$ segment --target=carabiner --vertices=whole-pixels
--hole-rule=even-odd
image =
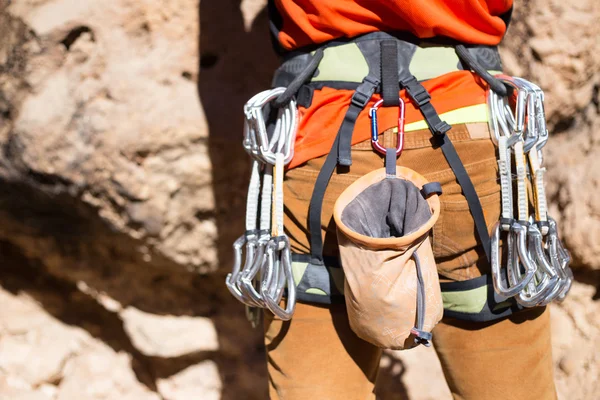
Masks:
[[[227,274],[226,279],[226,285],[231,294],[240,302],[245,303],[244,295],[240,291],[236,283],[241,267],[241,262],[243,250],[242,249],[247,242],[247,238],[246,234],[242,234],[233,244],[234,254],[234,264],[232,270],[232,272]]]
[[[527,273],[525,277],[520,276],[519,265],[519,252],[516,248],[519,241],[525,241],[525,236],[526,228],[520,225],[515,223],[514,229],[518,232],[517,243],[513,237],[514,232],[509,232],[505,245],[507,248],[507,268],[506,266],[507,278],[505,281],[502,277],[502,272],[500,261],[500,249],[499,244],[501,228],[501,223],[497,222],[492,231],[491,263],[493,283],[496,293],[508,298],[516,295],[524,289],[532,280],[535,273],[535,268],[531,265],[528,266]],[[507,282],[506,287],[504,282]]]
[[[266,306],[271,312],[282,320],[286,321],[290,319],[294,312],[296,301],[296,287],[292,271],[290,244],[286,235],[271,239],[266,248],[265,269],[265,276],[261,284],[261,294],[264,300]],[[279,304],[283,296],[283,291],[287,287],[286,306],[284,310]]]
[[[372,144],[375,150],[382,154],[386,155],[386,149],[378,143],[378,130],[377,111],[383,102],[383,98],[374,104],[370,109],[369,114],[371,121]],[[405,108],[405,102],[399,97],[398,131],[398,135],[396,147],[396,156],[399,157],[404,147],[404,142]]]
[[[525,127],[525,121],[526,105],[527,97],[526,93],[520,85],[512,77],[500,74],[495,77],[508,85],[512,88],[517,91],[517,95],[515,107],[514,123],[513,124],[512,129],[515,133],[519,134],[523,134]]]
[[[561,301],[566,297],[572,285],[573,278],[573,274],[569,266],[570,260],[570,256],[568,252],[564,247],[558,236],[556,221],[550,217],[548,218],[549,226],[549,231],[547,237],[547,245],[551,263],[561,276],[561,280],[563,280],[563,288],[557,299]]]
[[[528,250],[536,264],[537,268],[534,278],[520,294],[517,298],[517,302],[526,307],[533,307],[543,303],[552,301],[559,293],[556,289],[559,283],[559,276],[545,256],[544,249],[542,243],[542,233],[535,225],[531,224],[528,228]]]
[[[513,77],[514,81],[519,89],[517,90],[524,92],[524,96],[526,99],[526,110],[524,114],[526,117],[526,127],[524,141],[524,151],[528,153],[531,150],[536,146],[534,150],[537,150],[537,144],[539,139],[537,106],[538,102],[538,93],[536,89],[530,82],[518,77]]]
[[[516,288],[519,290],[512,289],[504,285],[505,280],[502,279],[502,271],[500,261],[500,246],[499,244],[500,240],[501,224],[499,220],[492,229],[491,242],[491,266],[494,290],[499,294],[508,298],[518,293],[522,288]],[[507,245],[512,247],[512,241]],[[512,239],[509,235],[508,240]]]
[[[522,83],[532,92],[535,97],[534,106],[534,117],[536,128],[536,133],[537,139],[536,148],[539,150],[544,147],[548,139],[548,133],[545,114],[544,103],[544,93],[540,87],[533,83],[522,78],[513,78],[517,81]]]
[[[265,308],[264,300],[255,287],[255,282],[260,281],[264,275],[263,268],[265,257],[265,249],[270,239],[268,232],[264,232],[255,244],[256,246],[254,259],[250,267],[243,270],[239,275],[237,283],[242,294],[249,300],[248,305]]]
[[[258,139],[260,156],[263,161],[271,164],[275,164],[275,153],[284,152],[284,163],[288,164],[291,160],[293,156],[293,145],[298,125],[298,113],[295,100],[292,99],[285,107],[279,110],[277,121],[273,137],[269,140],[262,108],[279,97],[286,89],[282,87],[266,91],[268,93],[255,102],[253,106],[253,116],[256,126],[256,132]]]
[[[512,284],[511,291],[517,293],[524,289],[533,279],[537,269],[527,254],[527,245],[526,241],[527,235],[527,227],[515,221],[512,225],[510,235],[516,236],[516,241],[509,241],[508,246],[514,245],[511,264],[507,265],[508,279],[511,286]],[[525,269],[525,273],[521,274],[521,262]]]

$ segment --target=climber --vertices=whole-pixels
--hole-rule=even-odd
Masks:
[[[428,180],[441,182],[440,215],[433,229],[432,246],[444,295],[444,318],[433,330],[433,342],[453,397],[467,399],[556,399],[552,368],[549,313],[544,306],[526,309],[494,295],[490,273],[490,229],[501,216],[496,150],[487,125],[486,91],[490,88],[506,97],[506,87],[492,76],[503,71],[496,47],[506,32],[512,11],[512,0],[408,0],[403,2],[350,0],[269,0],[269,10],[274,43],[283,60],[274,77],[273,87],[287,87],[297,102],[301,118],[295,140],[295,155],[287,167],[283,189],[285,197],[284,220],[294,267],[298,301],[293,318],[289,322],[265,312],[265,340],[268,357],[270,396],[274,399],[373,399],[382,349],[358,337],[351,328],[343,295],[344,280],[340,266],[333,207],[340,194],[355,180],[382,166],[382,156],[372,149],[369,113],[363,110],[383,101],[377,112],[378,139],[384,148],[396,147],[399,103],[405,103],[403,149],[397,165],[412,169]],[[289,100],[284,92],[281,104]]]

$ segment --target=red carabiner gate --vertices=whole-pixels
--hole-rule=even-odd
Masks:
[[[372,144],[375,150],[382,154],[386,154],[386,149],[378,143],[378,134],[377,111],[380,106],[383,102],[383,98],[375,103],[373,107],[371,107],[369,113],[371,120],[372,140]],[[398,137],[396,147],[396,155],[399,157],[403,149],[404,143],[404,132],[405,110],[405,105],[404,101],[400,97],[399,102],[398,129]]]

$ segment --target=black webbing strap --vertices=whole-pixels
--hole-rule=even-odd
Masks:
[[[296,100],[298,107],[301,107],[308,108],[311,106],[313,98],[314,93],[314,89],[309,86],[305,85],[303,85],[299,90],[296,96]]]
[[[422,186],[421,193],[424,198],[427,198],[433,194],[442,195],[442,187],[440,183],[438,182],[430,182]]]
[[[396,178],[397,174],[396,161],[397,163],[397,154],[395,148],[386,148],[385,161],[386,178]]]
[[[308,229],[310,232],[310,253],[311,257],[310,264],[323,265],[323,238],[321,235],[321,212],[323,209],[323,198],[329,182],[337,164],[337,151],[340,141],[340,132],[339,130],[330,151],[317,177],[308,208]]]
[[[487,83],[494,92],[503,97],[507,97],[507,89],[501,81],[493,76],[483,67],[478,63],[474,57],[470,54],[468,49],[463,45],[460,44],[455,46],[456,53],[461,60],[480,77]]]
[[[337,164],[337,150],[339,146],[340,136],[340,130],[337,135],[330,151],[317,177],[309,205],[308,225],[310,234],[310,243],[311,259],[310,263],[316,265],[323,265],[323,240],[321,230],[321,215],[324,196],[329,182]]]
[[[323,57],[324,53],[324,49],[317,49],[310,62],[294,79],[287,87],[285,91],[275,100],[273,102],[273,106],[277,108],[282,108],[296,95],[304,83],[309,79],[310,79],[318,67]]]
[[[359,115],[371,98],[379,82],[377,79],[367,76],[359,86],[353,95],[351,103],[346,113],[331,149],[317,177],[311,198],[309,208],[308,224],[310,235],[311,264],[318,265],[323,265],[323,240],[321,232],[321,215],[324,196],[329,182],[334,171],[337,165],[351,165],[351,140],[356,120]],[[342,163],[342,160],[347,161],[347,164]]]
[[[352,96],[351,103],[345,115],[341,126],[338,133],[340,138],[337,150],[337,164],[344,166],[349,166],[352,164],[351,157],[351,141],[355,123],[360,113],[365,107],[370,100],[375,90],[379,84],[379,79],[367,75]]]
[[[490,260],[490,238],[481,204],[473,184],[455,148],[446,133],[452,127],[445,122],[441,120],[437,112],[430,101],[431,97],[425,88],[418,82],[413,75],[409,78],[401,81],[401,85],[406,89],[408,95],[415,104],[420,110],[435,139],[440,147],[448,163],[453,171],[467,201],[482,246],[489,262]]]
[[[381,68],[381,93],[384,106],[399,106],[399,98],[398,93],[399,89],[398,64],[398,49],[396,41],[388,40],[380,42]]]

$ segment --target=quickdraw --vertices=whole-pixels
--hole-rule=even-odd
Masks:
[[[272,106],[275,100],[284,92],[286,88],[276,88],[259,93],[251,98],[244,107],[245,120],[243,145],[246,151],[253,159],[246,207],[246,231],[234,243],[234,264],[231,272],[226,276],[226,285],[234,297],[247,306],[247,314],[253,325],[257,325],[260,315],[256,310],[267,309],[284,321],[292,317],[296,301],[296,287],[293,280],[290,243],[284,232],[283,213],[283,182],[284,168],[293,158],[294,144],[298,123],[298,114],[295,100],[291,99],[288,103],[279,109],[273,132],[269,138],[265,118],[266,106]],[[279,305],[287,289],[287,297],[285,310]],[[246,257],[242,266],[243,252]]]
[[[554,300],[563,300],[572,285],[573,276],[569,266],[570,256],[558,238],[556,223],[548,214],[544,182],[545,169],[542,165],[542,150],[548,139],[544,107],[544,93],[538,86],[524,79],[497,74],[496,78],[512,89],[511,97],[501,97],[491,90],[488,94],[488,104],[489,124],[492,135],[492,140],[497,147],[502,203],[502,216],[493,229],[492,235],[491,262],[494,290],[504,297],[513,297],[522,307],[533,307],[547,304]],[[505,254],[501,257],[500,240],[504,241]],[[513,207],[513,195],[515,182],[517,205]],[[528,191],[531,186],[532,190],[531,200]],[[516,175],[511,174],[514,165]]]

